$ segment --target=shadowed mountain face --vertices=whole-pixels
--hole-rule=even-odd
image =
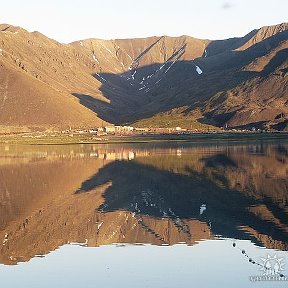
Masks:
[[[7,128],[20,127],[33,128],[89,127],[103,125],[102,120],[115,124],[134,123],[139,126],[161,126],[206,127],[206,125],[238,127],[243,126],[284,130],[287,126],[288,105],[287,80],[288,25],[285,23],[255,30],[243,37],[218,41],[202,40],[186,36],[176,37],[163,36],[140,39],[129,39],[109,40],[89,39],[65,45],[52,40],[37,32],[29,33],[23,29],[7,25],[0,25],[0,113],[0,123]]]
[[[0,263],[12,264],[29,260],[37,255],[46,254],[62,245],[70,243],[84,243],[89,246],[96,246],[114,243],[147,243],[159,245],[170,245],[181,242],[193,245],[202,240],[220,237],[251,240],[255,244],[269,248],[288,250],[288,220],[287,143],[277,144],[269,144],[264,142],[218,146],[212,144],[204,146],[187,144],[167,146],[155,145],[105,145],[53,147],[0,147],[0,238],[2,242],[0,249]]]

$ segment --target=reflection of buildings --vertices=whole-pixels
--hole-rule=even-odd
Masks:
[[[97,155],[97,158],[107,160],[133,160],[136,156],[136,152],[138,156],[138,152],[130,150],[110,151],[104,150],[98,150],[97,153],[94,154]]]
[[[97,150],[97,154],[99,159],[112,160],[132,160],[137,157],[146,157],[152,154],[151,153],[149,150],[131,149],[123,149],[115,150],[111,149],[113,150]]]
[[[120,152],[102,152],[98,153],[98,157],[99,159],[112,160],[133,160],[135,157],[135,152],[131,151],[124,151]]]

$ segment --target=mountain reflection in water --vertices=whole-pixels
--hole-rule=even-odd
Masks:
[[[96,246],[114,243],[147,243],[159,245],[170,245],[183,242],[192,245],[202,240],[223,237],[238,239],[247,239],[260,246],[283,250],[288,249],[288,143],[262,143],[255,143],[226,145],[176,144],[139,144],[52,146],[21,147],[17,146],[0,146],[0,238],[2,242],[0,256],[0,263],[11,264],[29,260],[37,255],[43,255],[67,243],[82,243],[87,246]]]

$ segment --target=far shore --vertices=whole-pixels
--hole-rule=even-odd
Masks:
[[[264,140],[280,140],[278,139],[288,140],[288,132],[269,132],[257,131],[245,132],[225,131],[217,132],[213,132],[173,133],[143,133],[115,134],[99,135],[91,133],[85,133],[79,134],[71,132],[66,134],[54,132],[52,133],[46,133],[40,132],[0,135],[0,144],[38,145],[61,145],[84,144],[133,143],[167,142],[207,142],[211,141],[224,142],[230,142]]]

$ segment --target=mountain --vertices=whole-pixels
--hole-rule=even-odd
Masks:
[[[242,37],[215,41],[192,38],[188,36],[172,37],[165,36],[134,39],[121,39],[111,40],[89,39],[78,41],[68,44],[61,44],[37,32],[30,33],[21,28],[5,24],[0,25],[0,128],[5,129],[53,129],[89,127],[101,126],[105,123],[122,124],[128,123],[137,126],[176,126],[200,128],[215,126],[270,128],[278,130],[288,130],[288,94],[287,89],[288,53],[288,22],[255,30]]]

